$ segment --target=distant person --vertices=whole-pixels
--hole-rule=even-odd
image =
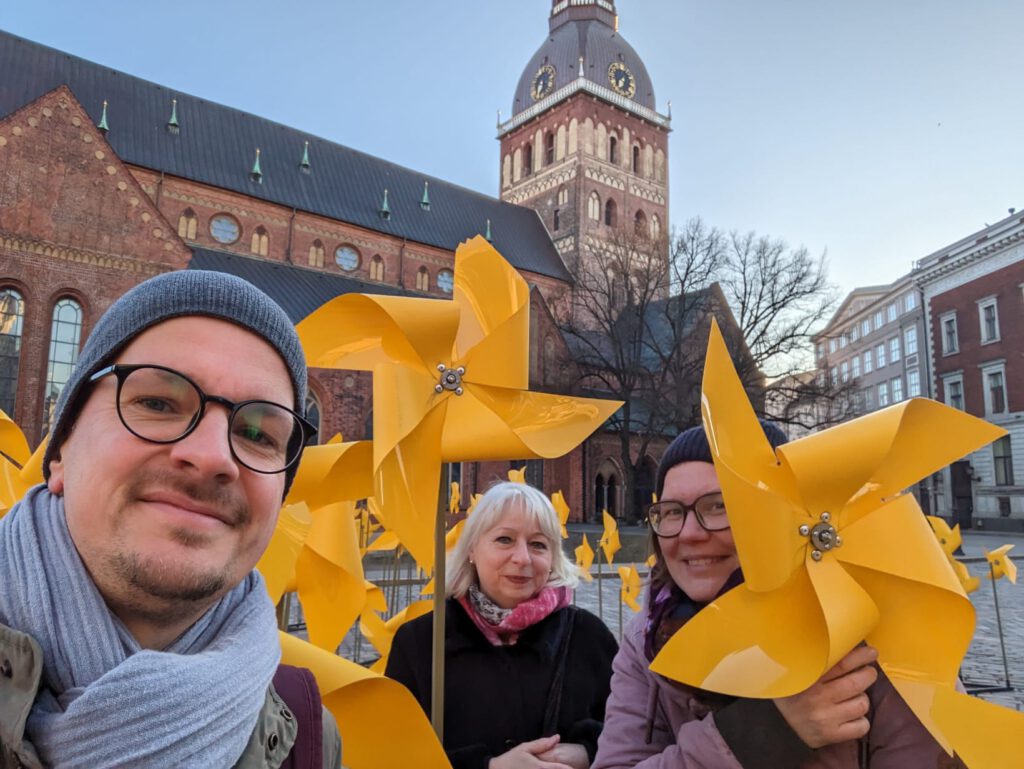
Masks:
[[[866,645],[854,649],[809,689],[792,697],[772,701],[740,699],[697,689],[659,676],[649,669],[650,663],[672,635],[706,605],[743,581],[724,500],[703,427],[692,428],[679,435],[668,448],[657,471],[658,503],[650,507],[651,543],[658,560],[652,571],[647,606],[626,627],[622,645],[614,661],[611,693],[594,769],[862,769],[933,769],[962,766],[952,761],[924,729],[876,665],[877,652]],[[788,440],[777,426],[766,422],[761,424],[773,448]]]
[[[616,641],[598,617],[571,604],[579,573],[562,551],[559,519],[547,496],[525,484],[505,482],[493,486],[479,499],[456,546],[448,556],[446,586],[444,747],[454,769],[589,769],[595,752],[603,720]],[[398,628],[385,672],[412,692],[429,717],[431,706],[431,659],[433,616],[428,614]]]
[[[94,327],[58,400],[43,468],[46,483],[33,487],[0,523],[0,767],[108,768],[339,767],[341,747],[336,725],[321,705],[315,681],[307,671],[282,666],[274,608],[255,565],[272,537],[281,503],[295,475],[305,440],[315,432],[296,411],[303,407],[307,381],[305,359],[291,321],[271,299],[245,281],[219,272],[181,271],[149,279],[115,301]]]

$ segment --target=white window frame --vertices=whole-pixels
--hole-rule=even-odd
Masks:
[[[898,316],[897,303],[893,302],[888,305],[886,310],[887,322],[895,322]]]
[[[878,406],[881,408],[889,405],[888,381],[878,382],[877,386]]]
[[[851,360],[851,374],[854,379],[861,377],[861,359],[859,354],[854,356]]]
[[[854,323],[849,330],[849,337],[851,342],[855,342],[859,339],[860,335],[859,326],[857,323]]]
[[[849,363],[846,359],[840,363],[840,375],[842,383],[846,384],[849,380]]]
[[[903,330],[903,351],[905,357],[917,354],[918,350],[917,326],[909,326]]]
[[[991,296],[977,301],[979,317],[980,338],[982,345],[994,343],[1000,341],[1001,336],[998,309],[998,302],[996,296]],[[995,331],[994,336],[990,337],[986,336],[985,311],[987,308],[992,308],[994,316],[995,326]]]
[[[867,337],[871,332],[871,322],[870,318],[865,318],[861,323],[861,337]]]
[[[959,336],[956,310],[939,315],[939,325],[941,346],[943,355],[952,355],[959,352]],[[955,346],[949,346],[946,331],[946,326],[948,321],[952,321]]]
[[[943,395],[943,402],[950,407],[966,411],[966,399],[963,384],[963,374],[961,370],[955,373],[942,375]],[[951,397],[951,390],[953,385],[958,385],[960,394],[960,406],[955,405]]]
[[[1009,413],[1008,392],[1008,385],[1005,368],[1005,359],[1000,361],[983,364],[979,366],[981,371],[985,413],[987,415],[1005,414]],[[996,412],[993,408],[989,382],[989,377],[996,374],[1000,375],[1002,381],[1003,399],[1003,410]]]
[[[896,363],[900,361],[901,357],[901,343],[900,336],[898,335],[888,339],[888,357],[890,363]]]
[[[879,310],[874,313],[874,329],[877,330],[881,328],[884,324],[884,314],[883,310]]]
[[[890,387],[891,399],[894,404],[904,400],[903,389],[903,384],[902,377],[898,376],[890,380]]]
[[[917,297],[915,291],[909,291],[904,297],[904,312],[909,312],[913,310],[917,307]]]
[[[830,354],[834,354],[837,350],[837,339],[832,337],[829,341],[829,350]]]
[[[865,409],[867,411],[874,410],[874,388],[868,387],[863,390]]]
[[[875,349],[875,367],[877,371],[883,368],[887,365],[886,354],[886,347],[885,343],[879,343]]]
[[[830,379],[832,387],[838,387],[838,370],[836,366],[832,366],[830,370]]]
[[[871,373],[873,370],[873,358],[874,352],[869,348],[864,354],[864,373],[867,374]]]
[[[920,373],[919,369],[912,369],[907,371],[907,398],[919,397],[921,394],[921,390]]]

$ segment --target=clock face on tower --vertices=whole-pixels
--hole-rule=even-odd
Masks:
[[[633,75],[623,62],[613,62],[608,69],[608,79],[612,89],[621,95],[631,99],[634,95],[636,90],[636,82]]]
[[[531,95],[535,101],[542,99],[554,89],[556,70],[551,64],[545,64],[539,69],[532,82]]]

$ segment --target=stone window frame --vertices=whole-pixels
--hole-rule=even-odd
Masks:
[[[998,308],[998,298],[994,295],[977,300],[979,318],[979,337],[981,345],[991,344],[1000,341],[1001,337]],[[992,309],[992,319],[994,328],[994,332],[991,336],[987,333],[986,312],[987,309]]]
[[[939,324],[941,348],[943,356],[953,355],[959,353],[959,339],[957,313],[955,309],[941,314],[938,318]],[[949,336],[947,326],[951,322],[952,337]]]
[[[941,375],[943,390],[943,402],[947,405],[962,411],[966,411],[966,400],[963,381],[963,371],[957,371]],[[954,385],[959,398],[959,406],[955,401],[957,400],[953,397],[954,389]]]
[[[1005,358],[1000,360],[987,362],[979,365],[981,376],[984,401],[984,414],[989,415],[1009,414],[1008,392],[1005,365]],[[990,377],[999,376],[1002,404],[1002,408],[998,411],[994,408],[993,397],[993,388],[990,383]]]

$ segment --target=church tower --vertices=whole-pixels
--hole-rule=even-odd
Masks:
[[[501,148],[500,198],[535,209],[541,217],[563,259],[574,274],[599,268],[602,246],[639,236],[659,244],[668,230],[668,136],[671,118],[657,111],[653,85],[641,58],[619,33],[614,0],[553,0],[548,37],[528,62],[515,89],[511,117],[497,127]]]

